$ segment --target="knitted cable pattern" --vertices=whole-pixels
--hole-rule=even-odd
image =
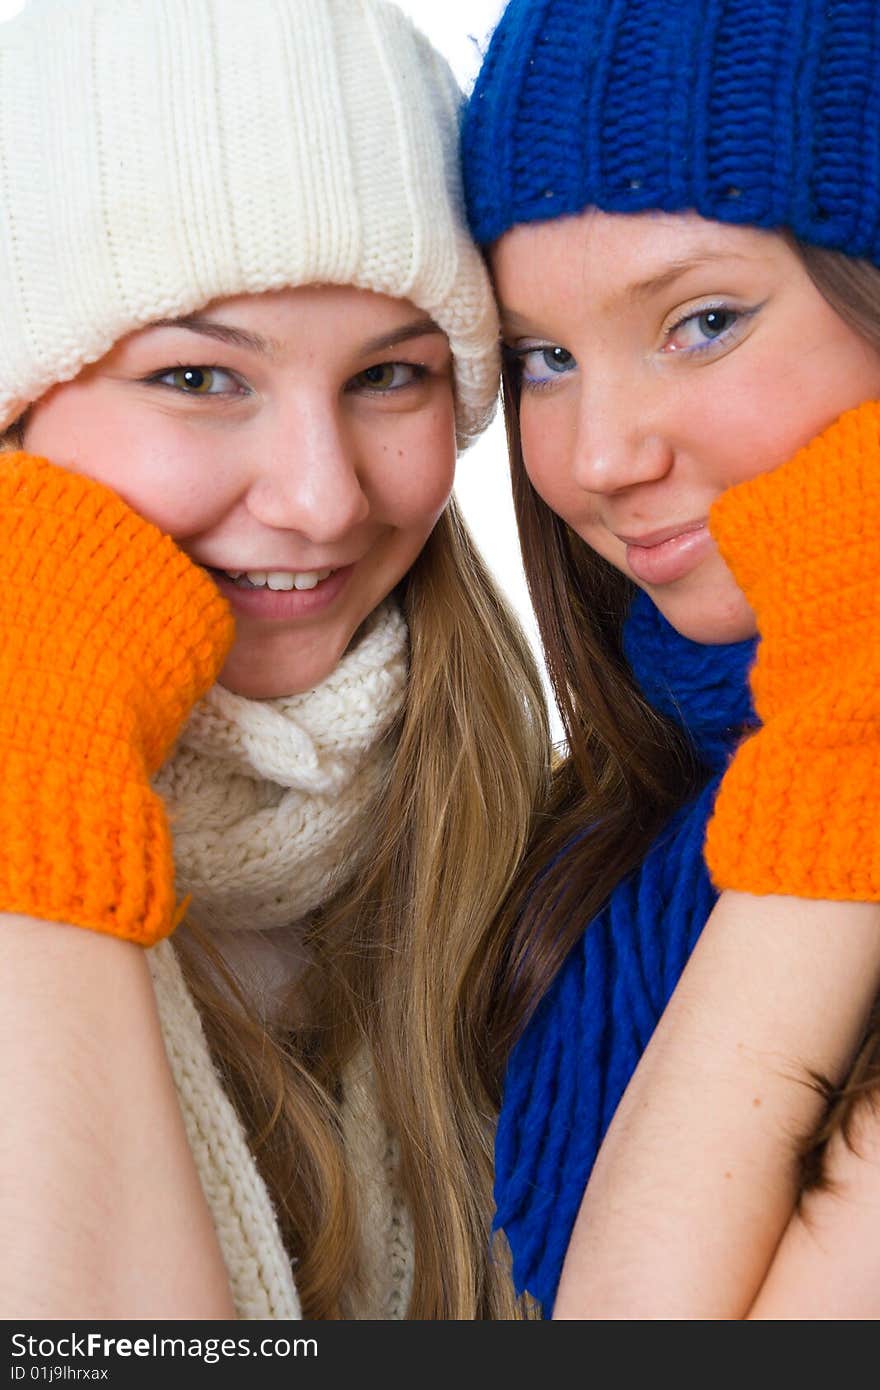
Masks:
[[[77,925],[149,945],[171,932],[176,921],[171,839],[163,805],[148,779],[163,761],[191,708],[216,677],[234,637],[232,614],[211,580],[153,525],[143,520],[109,488],[37,458],[20,453],[4,456],[0,470],[0,548],[7,569],[0,612],[0,902],[4,910]]]
[[[171,809],[178,893],[193,895],[188,916],[215,931],[249,934],[271,932],[307,915],[354,873],[370,845],[364,821],[394,752],[390,734],[403,702],[408,670],[408,633],[400,609],[393,601],[381,604],[357,643],[318,687],[302,694],[261,701],[251,700],[215,685],[192,711],[172,755],[152,783]],[[254,941],[242,944],[244,953],[257,949]]]
[[[625,628],[625,653],[641,690],[654,707],[684,727],[711,775],[701,793],[666,825],[637,871],[616,886],[606,906],[586,927],[510,1057],[496,1139],[495,1225],[506,1233],[512,1252],[517,1291],[529,1290],[550,1317],[572,1227],[602,1138],[717,898],[702,857],[705,830],[722,773],[745,728],[755,723],[746,677],[755,653],[755,642],[703,647],[677,634],[644,594],[639,594]]]
[[[493,37],[466,111],[463,133],[463,163],[469,219],[476,239],[486,245],[515,224],[579,213],[591,205],[612,212],[693,210],[711,220],[770,228],[787,227],[803,240],[880,262],[880,11],[874,0],[824,4],[808,0],[510,0]]]
[[[880,775],[880,403],[869,402],[847,412],[781,467],[732,488],[720,497],[710,512],[710,529],[756,616],[761,638],[751,681],[755,707],[764,727],[740,748],[723,780],[707,834],[706,857],[715,885],[753,893],[776,893],[835,900],[880,901],[880,835],[877,828],[877,791]]]

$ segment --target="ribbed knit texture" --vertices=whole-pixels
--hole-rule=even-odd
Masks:
[[[353,876],[372,844],[371,804],[393,752],[390,736],[405,695],[409,635],[399,609],[391,600],[378,609],[362,638],[321,685],[301,695],[262,701],[249,700],[214,686],[192,712],[173,754],[153,782],[167,800],[172,818],[178,891],[192,894],[187,920],[197,921],[220,949],[255,1014],[282,1020],[278,1008],[293,986],[302,963],[302,919]],[[300,1317],[299,1304],[272,1203],[210,1055],[196,1008],[183,981],[171,941],[149,953],[165,1042],[189,1138],[229,1274],[238,1317],[251,1319]],[[412,1231],[397,1183],[397,1147],[380,1113],[370,1058],[361,1052],[342,1076],[340,1112],[349,1165],[360,1195],[366,1270],[364,1288],[346,1294],[346,1316],[353,1318],[404,1318],[408,1307],[413,1271]]]
[[[880,836],[877,825],[877,789],[880,784],[880,403],[869,402],[847,412],[784,465],[724,492],[710,511],[710,530],[757,618],[761,639],[752,679],[755,707],[764,727],[739,750],[724,780],[707,836],[706,859],[718,887],[835,900],[880,901]]]
[[[18,18],[0,25],[0,282],[0,431],[48,388],[103,356],[123,335],[158,318],[189,314],[215,298],[314,283],[348,284],[413,301],[448,333],[454,356],[459,438],[464,445],[485,426],[495,406],[498,375],[496,315],[486,270],[466,231],[457,152],[461,95],[448,65],[396,6],[370,0],[33,0]]]
[[[686,729],[711,775],[700,795],[672,819],[654,843],[639,869],[616,887],[607,905],[586,928],[510,1057],[496,1142],[496,1226],[504,1230],[512,1248],[516,1287],[534,1294],[550,1317],[571,1231],[601,1140],[717,898],[703,860],[703,841],[722,772],[746,727],[755,722],[746,679],[756,651],[754,641],[706,648],[678,635],[643,594],[638,595],[626,625],[625,652],[638,683],[652,705]]]
[[[212,581],[154,526],[142,519],[107,487],[21,452],[3,456],[0,472],[0,547],[5,569],[3,605],[0,609],[0,908],[77,925],[149,945],[171,932],[176,920],[171,843],[164,806],[148,782],[165,757],[191,708],[215,678],[233,641],[233,615]]]
[[[463,135],[465,186],[471,226],[479,242],[489,243],[515,224],[578,213],[590,206],[621,213],[693,210],[711,220],[770,228],[787,227],[809,242],[880,262],[880,8],[874,0],[614,0],[510,0],[494,35],[467,109]]]

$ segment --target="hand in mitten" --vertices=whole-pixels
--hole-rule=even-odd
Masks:
[[[0,545],[5,571],[0,600],[0,910],[79,925],[148,945],[171,933],[176,922],[172,844],[163,802],[150,787],[150,779],[167,756],[191,708],[214,681],[234,639],[232,612],[208,576],[152,524],[142,519],[108,487],[22,453],[0,456]]]
[[[754,611],[760,638],[750,683],[762,727],[740,746],[724,776],[707,833],[705,856],[715,886],[759,894],[769,893],[838,900],[880,901],[880,403],[870,402],[846,413],[783,466],[730,489],[715,502],[708,521],[721,553]]]

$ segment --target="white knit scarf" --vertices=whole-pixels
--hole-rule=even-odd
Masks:
[[[154,782],[171,814],[179,893],[192,893],[191,918],[213,929],[236,932],[273,930],[304,918],[354,873],[365,852],[363,815],[388,765],[392,749],[384,738],[402,707],[407,671],[407,633],[399,607],[389,603],[379,609],[357,644],[318,687],[306,693],[270,700],[249,700],[216,684],[190,715],[174,754]]]
[[[379,608],[358,642],[321,686],[305,694],[265,701],[252,701],[215,686],[195,709],[171,758],[153,783],[168,805],[173,827],[178,892],[193,894],[188,917],[210,930],[256,1005],[270,1011],[278,1001],[275,982],[288,983],[297,960],[299,922],[353,875],[370,846],[363,818],[393,753],[386,737],[403,703],[407,673],[407,631],[400,609],[391,601]],[[163,1031],[189,1137],[229,1271],[240,1318],[299,1317],[299,1306],[270,1202],[231,1105],[213,1067],[198,1017],[169,942],[150,953]],[[391,1141],[366,1099],[369,1063],[360,1057],[352,1071],[350,1113],[342,1118],[361,1186],[374,1194],[365,1216],[369,1263],[375,1265],[370,1309],[352,1316],[404,1316],[410,1270],[400,1225],[407,1220],[387,1180]]]

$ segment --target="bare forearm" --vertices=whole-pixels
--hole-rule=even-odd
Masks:
[[[763,1285],[798,1197],[798,1144],[815,1126],[824,1102],[808,1081],[810,1070],[842,1080],[860,1037],[880,982],[880,908],[725,893],[720,900],[614,1118],[586,1192],[565,1263],[554,1316],[584,1318],[743,1318]]]
[[[0,1220],[3,1254],[0,1264],[0,1316],[38,1318],[209,1318],[234,1316],[225,1269],[185,1133],[161,1037],[145,952],[132,944],[63,925],[0,914]]]

